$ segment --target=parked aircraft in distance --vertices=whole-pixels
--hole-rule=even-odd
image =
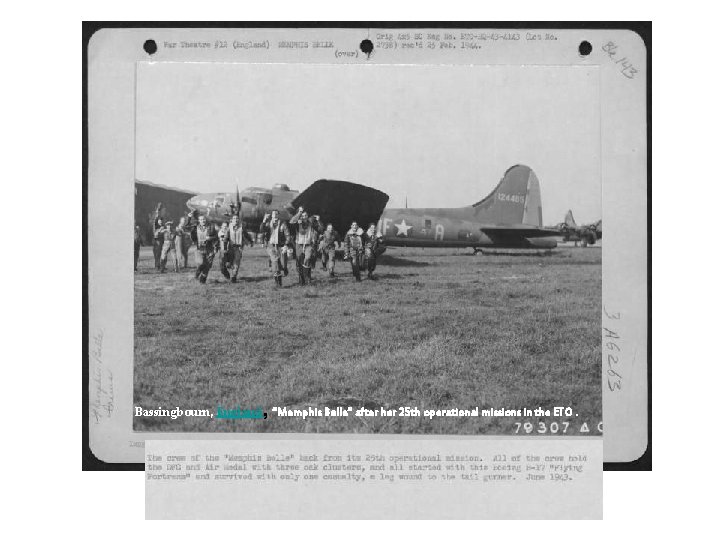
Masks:
[[[497,186],[487,197],[472,205],[459,208],[419,208],[385,209],[378,223],[379,230],[384,236],[386,246],[446,247],[471,247],[476,253],[486,248],[547,250],[557,247],[557,240],[548,237],[559,236],[556,230],[543,228],[541,199],[539,182],[534,172],[527,166],[518,164],[508,169]]]
[[[590,224],[579,226],[575,222],[571,209],[566,214],[564,222],[559,224],[555,227],[562,237],[564,242],[575,242],[575,246],[579,240],[582,246],[592,245],[602,238],[602,220],[598,220],[597,222]]]

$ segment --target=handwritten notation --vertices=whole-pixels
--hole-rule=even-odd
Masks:
[[[604,305],[603,310],[605,320],[603,326],[603,335],[604,347],[603,354],[609,390],[613,392],[622,390],[622,382],[623,378],[620,372],[621,349],[620,345],[621,341],[616,325],[621,318],[621,312],[609,312]]]
[[[90,405],[91,414],[97,424],[103,420],[112,416],[114,411],[114,384],[112,371],[105,366],[103,360],[103,343],[104,335],[102,329],[92,337],[90,354],[92,374],[92,380],[91,384],[94,395]]]
[[[602,46],[602,50],[607,53],[608,57],[621,68],[621,74],[630,79],[632,79],[640,72],[633,65],[626,55],[619,59],[619,48],[613,41],[609,41]]]

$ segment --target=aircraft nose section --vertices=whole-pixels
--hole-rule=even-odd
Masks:
[[[187,201],[186,205],[190,210],[197,211],[204,211],[208,204],[208,197],[203,194],[199,194],[194,196]]]

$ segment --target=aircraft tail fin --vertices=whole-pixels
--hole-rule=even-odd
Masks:
[[[567,226],[572,228],[576,228],[577,226],[572,213],[572,210],[568,210],[567,214],[566,214],[564,222]]]
[[[508,169],[499,183],[489,195],[474,205],[476,218],[482,221],[502,225],[512,225],[521,224],[542,227],[542,208],[539,182],[534,172],[527,166],[518,164]]]

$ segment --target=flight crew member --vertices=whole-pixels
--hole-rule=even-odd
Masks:
[[[191,245],[193,244],[197,245],[197,227],[199,223],[199,219],[198,218],[199,214],[196,209],[188,213],[187,218],[187,223],[186,227],[190,233],[190,237]],[[197,267],[198,263],[199,265],[197,251],[195,257]]]
[[[198,264],[196,271],[195,276],[201,283],[205,283],[212,265],[218,246],[218,240],[217,231],[212,224],[208,224],[204,215],[200,215],[198,219],[199,223],[195,229],[196,247],[197,245],[196,257]]]
[[[228,231],[229,246],[228,247],[228,260],[232,283],[236,284],[243,253],[243,248],[245,243],[252,245],[253,241],[249,234],[244,228],[237,214],[232,216]]]
[[[317,231],[315,245],[313,251],[313,256],[311,262],[311,267],[313,271],[316,266],[317,261],[319,252],[319,246],[321,239],[321,237],[325,229],[323,224],[320,219],[320,215],[314,215],[309,218],[316,224],[315,230]]]
[[[285,277],[287,277],[289,273],[288,266],[288,260],[295,257],[294,248],[292,244],[292,235],[288,244],[282,246],[280,250],[279,261],[279,265],[282,272]],[[269,243],[263,238],[262,247],[267,248]],[[268,259],[268,268],[272,271],[272,261]]]
[[[285,277],[287,277],[289,273],[288,266],[288,260],[295,257],[294,248],[292,244],[292,238],[287,245],[283,246],[281,250],[280,257],[280,265],[282,270]]]
[[[335,251],[338,244],[338,237],[336,232],[335,232],[332,224],[328,224],[324,232],[320,237],[319,250],[321,254],[322,267],[324,271],[329,270],[329,275],[334,278],[335,258]]]
[[[163,206],[162,202],[158,202],[154,215],[152,229],[153,227],[153,253],[155,261],[155,268],[160,270],[160,262],[163,242],[164,240],[159,230],[164,228],[164,218],[162,217],[163,211]]]
[[[363,230],[359,228],[357,222],[353,221],[350,228],[345,237],[345,260],[350,260],[353,274],[357,282],[361,281],[360,273],[360,269],[362,265],[364,253],[364,245]]]
[[[295,233],[296,264],[298,272],[300,286],[311,283],[311,270],[315,253],[316,246],[319,235],[319,225],[314,216],[311,219],[301,206],[295,215],[291,218],[290,223],[296,226]]]
[[[174,264],[174,271],[179,272],[178,259],[175,247],[175,242],[177,234],[171,219],[165,223],[165,227],[161,231],[163,240],[160,263],[160,272],[165,273],[168,257],[171,256]]]
[[[229,264],[229,245],[228,224],[224,221],[218,231],[218,245],[219,249],[218,253],[220,260],[220,268],[221,272],[226,279],[230,279],[230,274],[228,270]]]
[[[160,270],[160,263],[162,252],[162,248],[164,240],[163,234],[164,228],[164,223],[162,217],[156,216],[153,223],[153,252],[155,263],[155,268]]]
[[[188,254],[191,241],[191,236],[187,222],[187,218],[183,215],[179,221],[178,227],[176,229],[176,254],[179,260],[181,257],[183,261],[183,268],[187,268],[188,264]]]
[[[273,273],[277,288],[282,286],[282,281],[283,269],[281,265],[281,254],[282,248],[290,245],[291,241],[290,233],[286,223],[279,219],[279,211],[273,210],[271,214],[265,214],[260,230],[265,235],[265,239],[267,243],[267,250],[270,260],[271,270]]]
[[[367,263],[368,278],[372,280],[377,279],[373,274],[376,267],[376,263],[378,255],[379,248],[383,241],[382,235],[377,231],[374,223],[369,225],[365,237],[365,255]]]
[[[143,244],[142,237],[139,226],[136,224],[134,228],[134,271],[137,272],[137,265],[139,258],[140,248]]]

